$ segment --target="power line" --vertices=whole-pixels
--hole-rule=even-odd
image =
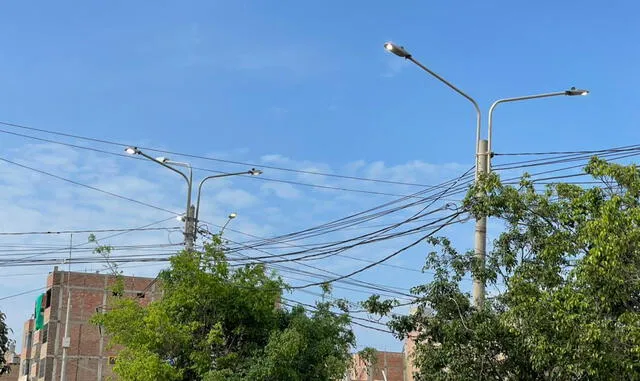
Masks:
[[[352,279],[350,283],[356,286],[397,294],[405,296],[413,297],[412,295],[397,291],[392,287],[384,285]],[[291,271],[324,278],[331,278],[326,276],[320,276],[319,274],[315,274],[284,266],[285,265],[273,265],[276,262],[264,261],[259,258],[246,255],[242,255],[249,260],[254,260],[259,263],[284,271]],[[340,276],[340,274],[318,267],[296,261],[297,264],[310,268],[317,271],[321,271],[331,275],[332,276]],[[250,247],[246,248],[257,251],[268,255],[267,259],[279,256],[261,249]]]
[[[460,181],[467,178],[469,174],[474,167],[472,167],[459,177],[421,191],[415,193],[410,196],[422,196],[420,200],[387,209],[384,208],[400,203],[408,199],[408,197],[390,201],[378,206],[344,217],[313,227],[282,235],[266,239],[262,239],[256,242],[245,242],[245,244],[252,244],[252,246],[259,246],[264,245],[265,241],[282,243],[290,241],[295,241],[305,238],[309,238],[343,229],[343,228],[357,225],[361,223],[382,217],[398,211],[423,204],[432,201],[441,199],[446,196],[450,196],[453,189],[466,189],[468,181],[459,185],[455,185]],[[446,187],[444,192],[437,193],[430,196],[425,196],[425,193],[438,190]],[[238,232],[229,227],[229,231]],[[237,232],[244,235],[252,236],[249,234]],[[382,229],[375,233],[384,231],[386,229]]]
[[[271,257],[289,257],[295,255],[309,253],[321,249],[325,249],[337,246],[337,248],[326,251],[321,251],[318,253],[305,255],[293,258],[282,260],[270,260],[269,263],[275,263],[293,261],[299,262],[300,260],[312,258],[317,259],[324,254],[324,258],[331,256],[351,248],[362,245],[398,237],[420,231],[426,227],[432,226],[437,222],[444,221],[447,217],[412,229],[397,233],[386,235],[382,234],[401,226],[406,223],[447,208],[446,206],[426,212],[424,211],[431,206],[448,192],[462,179],[466,176],[467,172],[461,176],[450,184],[448,188],[443,191],[439,194],[434,196],[430,203],[412,216],[405,220],[379,230],[353,238],[330,244],[325,245],[312,249],[307,249],[295,252],[275,255]],[[359,242],[345,246],[338,246],[345,243],[359,240],[364,239]],[[456,217],[460,215],[461,213],[457,213]]]
[[[393,193],[351,188],[326,185],[321,184],[307,183],[298,181],[279,179],[262,176],[248,176],[240,175],[240,177],[250,178],[253,180],[282,183],[293,185],[316,188],[330,190],[341,191],[384,196],[402,197],[403,195]],[[70,147],[76,149],[86,150],[114,156],[127,159],[135,159],[144,161],[148,160],[140,157],[128,155],[121,153],[117,153],[105,150],[57,141],[13,132],[0,129],[0,133],[8,134],[21,137],[45,142]],[[192,170],[200,170],[206,172],[221,174],[227,174],[227,172],[194,166],[192,166]],[[402,185],[413,185],[397,182],[393,182]],[[388,182],[385,180],[378,180],[378,182]],[[151,148],[147,150],[153,151]]]
[[[133,228],[95,229],[73,230],[47,231],[38,231],[16,232],[0,232],[0,236],[11,236],[34,235],[51,235],[85,233],[94,233],[117,232],[123,232],[146,231],[154,231],[169,230],[182,229],[179,227],[168,227],[166,228]]]
[[[0,297],[0,301],[5,300],[16,297],[24,295],[45,289],[47,287],[40,287],[38,288],[22,292],[15,294],[2,297]]]
[[[374,320],[356,317],[351,315],[347,313],[339,313],[332,311],[327,311],[336,316],[343,316],[347,315],[350,320],[350,324],[356,325],[361,327],[380,332],[394,334],[390,330],[384,329],[353,321],[354,320],[366,321],[367,322],[384,326],[387,326],[383,323],[381,323]],[[282,299],[281,303],[291,308],[296,306],[286,302],[295,303],[299,305],[304,306],[318,310],[318,308],[312,305],[289,299],[283,298]]]
[[[79,186],[99,192],[114,197],[151,208],[176,215],[181,214],[176,212],[144,202],[137,200],[124,196],[108,191],[92,186],[88,185],[69,179],[38,169],[28,166],[0,157],[0,161],[1,161],[29,170],[45,175]]]
[[[42,255],[46,255],[60,252],[69,250],[68,245],[67,247],[55,250],[45,253],[32,255],[31,257],[23,258],[23,260],[34,257]],[[141,226],[138,228],[145,228],[165,222],[173,219],[175,217],[170,217],[165,219],[164,219],[147,224]],[[104,240],[112,238],[130,233],[129,231],[120,232],[116,233],[100,238],[100,240]],[[72,246],[72,248],[75,248],[87,245],[91,242],[89,241]]]
[[[525,152],[503,153],[493,153],[494,156],[532,156],[555,155],[561,155],[584,154],[590,154],[611,151],[634,149],[640,148],[640,145],[626,145],[628,146],[623,146],[606,149],[592,150],[566,151],[558,151],[536,152]]]
[[[374,262],[348,274],[335,278],[325,282],[321,282],[311,283],[306,285],[294,287],[294,289],[301,289],[335,282],[352,276],[358,274],[384,262],[418,244],[426,238],[431,236],[437,232],[442,229],[448,225],[443,225],[435,230],[408,245],[379,260]],[[450,221],[452,221],[461,213],[458,213],[453,215]]]
[[[165,150],[162,150],[149,147],[138,147],[141,149],[154,152],[192,158],[225,163],[230,164],[266,168],[281,171],[320,176],[362,181],[400,185],[422,187],[428,187],[429,185],[422,184],[362,177],[336,174],[315,171],[303,170],[267,165],[237,161],[223,159]],[[130,144],[101,139],[37,128],[27,126],[18,124],[0,121],[0,125],[10,126],[16,128],[34,131],[88,141],[109,145],[121,147],[132,146]],[[12,134],[30,138],[30,136],[10,132],[6,132]],[[75,147],[80,149],[80,146]]]

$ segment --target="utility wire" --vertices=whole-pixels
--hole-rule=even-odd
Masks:
[[[336,316],[342,316],[347,315],[350,320],[350,324],[356,325],[361,327],[380,332],[394,334],[389,330],[372,326],[354,321],[352,320],[358,320],[380,325],[385,326],[385,324],[378,322],[374,320],[356,317],[346,313],[339,313],[332,311],[328,312]],[[312,305],[288,299],[282,298],[283,302],[281,301],[282,304],[292,308],[297,307],[289,303],[294,303],[299,305],[304,306],[318,310],[318,308]]]
[[[350,273],[330,280],[325,282],[321,282],[311,283],[306,285],[294,287],[294,289],[301,289],[335,282],[358,274],[367,270],[384,262],[418,244],[427,238],[431,236],[448,225],[443,225],[435,230],[408,245],[377,261],[371,264],[365,266],[357,270]],[[455,214],[450,220],[451,222],[459,214]]]
[[[283,183],[300,186],[339,191],[351,192],[385,196],[402,197],[403,195],[393,193],[343,187],[301,182],[297,181],[272,178],[264,176],[238,175],[239,176],[261,181]],[[0,133],[3,133],[25,138],[31,139],[78,149],[86,150],[119,157],[127,159],[133,159],[147,161],[147,159],[136,156],[129,155],[121,153],[117,153],[105,150],[73,144],[22,134],[0,129]],[[199,170],[219,174],[228,174],[228,172],[220,171],[202,167],[192,166],[192,170]],[[391,182],[399,185],[415,185],[413,184],[407,184],[399,182]],[[379,182],[388,182],[385,180],[376,180]],[[255,166],[260,166],[256,164]]]
[[[94,233],[117,232],[123,232],[146,231],[154,231],[169,230],[182,229],[179,227],[170,227],[168,228],[127,228],[99,229],[68,230],[50,231],[38,231],[16,232],[0,232],[0,236],[12,236],[35,235],[51,235],[85,233]]]
[[[173,219],[175,217],[170,217],[165,219],[164,219],[147,224],[141,226],[138,228],[145,228],[159,224]],[[62,248],[45,253],[41,253],[31,256],[32,257],[57,253],[64,251],[65,252],[69,249],[68,245],[66,248]],[[104,240],[130,233],[130,231],[120,232],[116,233],[100,238],[100,240]],[[75,248],[87,245],[91,242],[88,241],[72,246],[72,248]],[[27,257],[22,259],[25,260],[31,257]],[[2,262],[0,262],[0,265],[2,265]]]
[[[281,171],[320,176],[380,183],[421,187],[427,187],[428,185],[422,184],[362,177],[336,174],[315,171],[303,170],[267,165],[252,163],[229,160],[185,153],[158,149],[149,147],[138,147],[141,149],[149,151],[178,156],[187,157],[230,164],[266,168]],[[0,125],[3,125],[26,130],[34,131],[88,141],[115,146],[122,147],[133,146],[130,144],[101,139],[94,138],[44,129],[36,128],[18,124],[0,121]],[[0,132],[8,133],[23,137],[32,138],[31,136],[14,133],[5,130]],[[81,146],[76,146],[76,148],[81,148]],[[54,141],[48,142],[59,143]]]
[[[2,297],[0,297],[0,301],[9,299],[20,296],[35,292],[38,291],[43,290],[47,287],[40,287],[38,288],[22,292],[15,294],[10,295]]]
[[[624,150],[631,149],[640,148],[640,145],[630,145],[611,148],[606,149],[592,150],[565,151],[558,151],[536,152],[524,152],[502,153],[493,153],[494,156],[531,156],[554,155],[560,155],[583,154],[590,154],[611,151]]]
[[[69,179],[56,175],[52,173],[14,162],[4,158],[0,157],[0,161],[42,174],[48,176],[79,186],[99,192],[114,197],[151,208],[176,215],[181,214],[176,212],[160,207],[124,196],[108,191],[92,186],[88,185]]]

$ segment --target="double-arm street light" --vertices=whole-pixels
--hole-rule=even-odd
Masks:
[[[503,103],[558,96],[574,96],[587,95],[589,91],[574,88],[564,91],[500,99],[494,102],[489,109],[488,122],[488,140],[481,139],[481,112],[477,102],[471,97],[415,59],[404,47],[395,44],[391,42],[388,42],[383,45],[386,50],[396,55],[412,62],[425,71],[461,95],[472,103],[476,113],[476,129],[475,176],[476,182],[481,175],[490,171],[492,154],[492,124],[493,112],[498,104]],[[485,262],[486,248],[486,217],[476,218],[474,241],[474,251],[476,259],[483,267]],[[485,284],[483,280],[474,275],[473,284],[473,297],[475,305],[479,307],[483,306],[485,295]]]
[[[187,184],[187,202],[186,206],[184,235],[185,239],[185,249],[192,250],[195,244],[200,205],[202,187],[205,182],[211,179],[224,177],[244,175],[260,175],[263,171],[253,168],[247,171],[232,173],[224,173],[203,178],[200,182],[198,188],[196,206],[192,206],[192,198],[193,178],[191,165],[187,163],[172,161],[164,157],[155,158],[145,153],[137,147],[126,147],[125,152],[132,155],[139,155],[177,173],[183,177]],[[185,167],[189,170],[188,175],[181,171],[173,167],[173,165]]]

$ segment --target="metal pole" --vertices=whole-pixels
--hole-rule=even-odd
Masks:
[[[483,270],[485,266],[487,221],[486,217],[477,218],[475,225],[475,231],[474,250],[476,259],[481,266],[480,270]],[[487,173],[488,163],[488,140],[480,140],[477,171],[478,177]],[[485,282],[474,275],[473,280],[473,295],[474,305],[480,308],[483,306],[485,294]]]
[[[487,147],[488,155],[488,167],[487,172],[490,173],[491,171],[492,138],[493,122],[493,113],[497,105],[503,103],[534,99],[550,97],[559,96],[565,96],[570,94],[566,91],[558,92],[547,93],[532,95],[517,97],[500,99],[495,101],[490,107],[488,114],[488,149]]]
[[[481,111],[477,102],[473,98],[445,79],[441,76],[434,72],[424,65],[409,55],[406,59],[412,62],[419,67],[446,85],[471,102],[476,112],[476,137],[475,158],[476,168],[475,177],[477,181],[478,175],[477,168],[479,157],[481,126]]]
[[[442,77],[425,66],[410,55],[405,57],[422,69],[446,85],[471,102],[476,112],[476,123],[475,172],[475,181],[477,182],[481,174],[487,173],[487,165],[488,155],[487,151],[488,143],[486,140],[481,140],[481,112],[478,103],[470,96]],[[485,255],[486,249],[486,218],[484,217],[476,220],[475,226],[474,243],[475,256],[484,268]],[[485,289],[484,282],[474,275],[473,280],[473,294],[474,304],[478,307],[482,307],[484,300],[484,291]]]
[[[189,168],[189,177],[182,172],[147,154],[135,147],[129,147],[125,150],[131,154],[137,154],[142,156],[182,176],[185,180],[188,186],[187,195],[187,203],[185,213],[185,228],[184,232],[185,242],[185,246],[187,250],[192,250],[194,245],[194,235],[192,235],[190,222],[192,214],[191,213],[192,176],[192,169],[190,165],[186,163],[181,163],[175,162],[174,164],[182,165]]]
[[[260,174],[263,172],[254,169],[250,169],[252,170],[242,172],[232,173],[227,173],[216,175],[209,176],[202,179],[199,184],[198,187],[196,200],[195,213],[193,225],[193,230],[197,232],[197,222],[198,224],[200,206],[202,186],[206,181],[211,179],[224,177],[244,175],[255,175]]]
[[[188,187],[187,192],[187,207],[185,221],[185,246],[187,251],[192,251],[194,247],[196,234],[195,229],[195,224],[193,216],[193,206],[191,205],[192,187],[193,180],[191,167],[189,165],[189,178],[187,182]]]
[[[69,261],[67,277],[67,283],[68,293],[66,313],[65,322],[64,337],[62,342],[62,346],[63,350],[62,357],[60,375],[60,381],[66,381],[66,375],[67,353],[70,346],[69,330],[69,326],[71,306],[71,292],[70,283],[71,261],[72,250],[73,246],[72,241],[73,234],[72,233],[70,238],[69,255]]]

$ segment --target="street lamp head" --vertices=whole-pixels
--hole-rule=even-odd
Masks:
[[[236,213],[233,213],[229,214],[228,218],[231,219],[233,219],[237,217],[237,214]]]
[[[259,175],[263,173],[263,171],[253,168],[247,172],[249,174],[253,176]]]
[[[177,215],[176,218],[176,220],[180,222],[184,222],[185,220],[185,216],[183,215]]]
[[[565,91],[565,94],[568,96],[585,96],[589,94],[589,91],[584,89],[576,89],[575,87],[571,87],[571,89]]]
[[[391,42],[387,42],[384,44],[384,48],[388,51],[400,57],[407,59],[411,58],[411,54],[403,47],[395,44]]]
[[[125,148],[125,151],[126,153],[132,155],[141,153],[140,152],[140,150],[136,147],[128,146],[130,147]]]
[[[155,160],[161,163],[166,163],[171,160],[170,159],[166,157],[159,157],[155,158]]]

